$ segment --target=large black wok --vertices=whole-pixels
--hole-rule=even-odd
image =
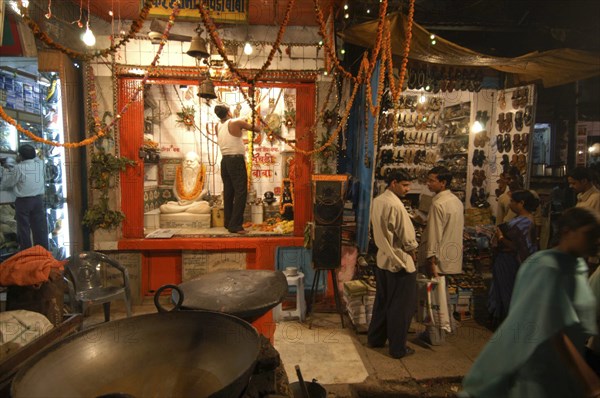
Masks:
[[[34,356],[17,374],[12,385],[11,392],[13,397],[93,397],[116,393],[138,397],[239,397],[246,386],[255,364],[260,346],[258,333],[252,326],[240,319],[226,314],[206,311],[180,311],[139,316],[110,322],[79,333],[63,340]]]
[[[261,270],[225,270],[206,274],[177,286],[185,298],[180,308],[191,310],[205,310],[222,312],[236,316],[252,323],[277,305],[285,298],[288,290],[287,279],[281,271]],[[173,295],[178,295],[174,290]],[[177,301],[174,296],[173,301]]]

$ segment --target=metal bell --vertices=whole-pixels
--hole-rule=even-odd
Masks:
[[[198,34],[192,41],[188,50],[186,54],[197,59],[208,58],[209,54],[207,50],[206,40]]]
[[[208,78],[201,83],[199,90],[198,96],[201,98],[209,100],[218,98],[217,97],[212,81]]]

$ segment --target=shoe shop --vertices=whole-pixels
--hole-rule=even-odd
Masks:
[[[588,392],[600,386],[600,344],[594,341],[595,301],[600,299],[600,166],[600,3],[583,1],[569,7],[525,1],[516,13],[509,3],[485,1],[443,2],[424,0],[238,0],[224,1],[80,0],[0,0],[0,392],[11,397],[84,396],[244,397],[509,396]],[[531,352],[523,341],[515,363],[486,367],[487,358],[506,356],[502,335],[529,322],[542,324],[541,346],[559,335],[560,344]],[[534,375],[525,372],[554,361],[535,353],[555,351],[569,358]],[[582,379],[556,381],[551,387],[539,380],[559,380],[575,362]],[[550,310],[561,308],[572,308],[563,318]]]

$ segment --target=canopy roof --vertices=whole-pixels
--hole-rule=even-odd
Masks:
[[[459,66],[485,66],[504,72],[514,74],[519,83],[541,82],[545,87],[556,86],[600,75],[600,54],[565,48],[539,52],[533,52],[514,58],[495,57],[479,53],[446,40],[436,35],[436,45],[431,44],[431,33],[418,24],[413,22],[409,59],[437,64]],[[376,40],[378,19],[348,28],[339,34],[346,42],[369,48],[373,46]],[[405,16],[399,13],[392,13],[386,17],[391,33],[392,53],[397,56],[402,56],[407,22]]]

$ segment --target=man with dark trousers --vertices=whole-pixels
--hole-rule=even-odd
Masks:
[[[48,250],[48,229],[44,202],[45,180],[44,163],[37,157],[35,149],[32,145],[24,144],[17,149],[20,161],[17,165],[9,169],[0,168],[0,189],[5,190],[12,189],[16,197],[15,204],[17,227],[17,238],[20,250],[26,249],[32,246],[31,236],[33,236],[33,245],[39,245]]]
[[[247,173],[245,159],[245,149],[242,136],[242,130],[249,130],[259,132],[258,126],[253,127],[251,124],[240,118],[233,119],[230,109],[226,106],[222,105],[217,105],[214,109],[215,114],[220,120],[216,127],[217,131],[217,141],[222,155],[221,166],[221,176],[223,181],[224,225],[230,233],[245,234],[248,232],[243,229],[243,219],[247,198]]]
[[[412,178],[405,172],[401,170],[393,170],[387,178],[387,189],[373,200],[371,218],[374,242],[378,248],[376,274],[376,293],[372,318],[368,332],[368,346],[373,347],[383,347],[389,339],[389,354],[394,358],[400,358],[413,354],[414,350],[406,345],[407,335],[412,318],[416,310],[416,270],[415,265],[417,244],[415,232],[411,219],[401,200],[409,191]]]

